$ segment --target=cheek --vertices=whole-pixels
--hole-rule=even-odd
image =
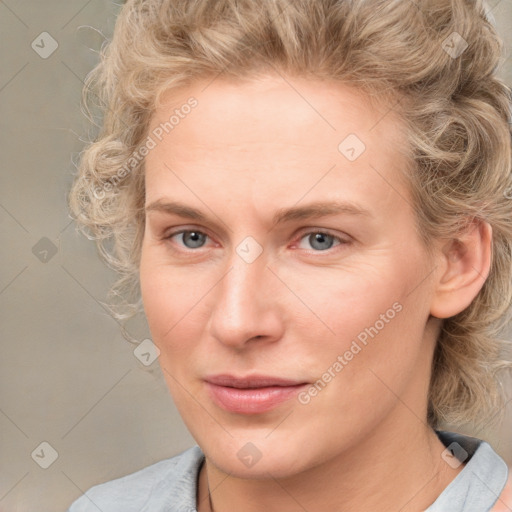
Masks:
[[[162,340],[172,333],[178,318],[183,291],[176,281],[175,273],[170,272],[169,267],[161,264],[153,255],[150,249],[146,250],[143,249],[141,256],[140,271],[140,285],[143,304],[149,328],[154,342],[159,348],[161,352],[164,348],[162,345]],[[179,293],[175,292],[180,289]]]
[[[140,284],[145,313],[153,341],[158,347],[161,353],[160,360],[162,367],[174,372],[176,367],[183,364],[185,358],[191,357],[194,350],[198,350],[197,344],[193,340],[200,340],[207,319],[204,315],[204,304],[207,299],[208,292],[211,287],[205,279],[201,279],[198,272],[192,273],[182,268],[163,264],[149,252],[142,252],[140,271]]]
[[[318,318],[309,315],[309,327],[302,336],[301,353],[310,364],[316,377],[326,382],[336,381],[331,387],[351,391],[351,396],[358,396],[361,390],[386,391],[370,369],[384,380],[392,381],[414,364],[420,350],[426,313],[424,299],[420,295],[420,290],[410,293],[417,279],[418,270],[396,259],[389,258],[380,265],[362,266],[352,272],[335,269],[324,282],[305,276],[303,280],[295,279],[296,291]]]
[[[151,264],[149,257],[142,257],[140,269],[140,283],[142,299],[145,313],[151,331],[154,338],[159,339],[164,326],[165,319],[168,318],[167,329],[172,325],[168,316],[169,312],[174,311],[173,294],[169,292],[172,289],[166,277],[168,273],[156,266]]]
[[[385,273],[370,279],[361,275],[356,280],[343,279],[344,286],[334,288],[331,300],[325,302],[322,312],[326,321],[335,332],[325,339],[311,341],[305,348],[309,359],[313,361],[317,384],[310,404],[319,411],[328,411],[333,424],[341,425],[351,421],[355,424],[370,425],[393,407],[396,402],[396,397],[408,392],[406,387],[415,379],[414,375],[426,372],[428,364],[422,362],[427,360],[422,354],[424,350],[424,321],[427,313],[423,305],[425,301],[418,292],[410,294],[411,289],[405,272]],[[304,402],[309,401],[308,397],[304,397]]]
[[[157,251],[150,247],[146,249],[143,245],[140,267],[140,283],[142,298],[147,319],[153,335],[159,339],[176,323],[179,318],[185,315],[185,311],[195,295],[194,291],[196,283],[188,282],[184,276],[185,272],[178,267],[173,267],[163,262]]]
[[[314,325],[316,334],[325,337],[322,346],[327,347],[332,339],[334,349],[340,350],[362,331],[364,337],[365,328],[370,328],[377,322],[381,325],[380,315],[388,313],[388,317],[394,318],[396,312],[392,305],[403,298],[405,288],[395,269],[374,264],[370,267],[362,265],[356,269],[341,268],[314,270],[298,275],[289,275],[284,278],[303,303],[302,308],[308,313],[309,323],[309,332]]]

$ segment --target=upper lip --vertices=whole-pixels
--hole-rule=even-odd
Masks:
[[[212,384],[223,386],[243,389],[244,388],[257,388],[275,386],[294,386],[307,383],[303,381],[291,380],[272,376],[260,375],[254,375],[242,377],[238,377],[226,374],[216,375],[206,377],[204,380]]]

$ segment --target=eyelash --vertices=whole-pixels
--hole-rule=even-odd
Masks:
[[[332,252],[337,250],[336,247],[340,248],[341,247],[349,244],[350,241],[344,239],[325,230],[319,229],[315,229],[301,233],[297,240],[299,242],[306,237],[315,234],[320,234],[329,236],[338,241],[339,243],[328,249],[322,250],[316,250],[312,249],[308,250],[308,253],[325,253],[332,254]],[[210,238],[208,234],[202,231],[192,228],[187,229],[183,229],[169,233],[163,237],[163,240],[170,241],[173,237],[177,235],[191,232],[198,233],[207,237]],[[177,251],[186,252],[197,252],[205,247],[200,247],[196,249],[192,249],[184,247],[180,247]]]

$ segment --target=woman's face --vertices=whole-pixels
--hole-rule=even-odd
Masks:
[[[270,75],[254,82],[234,82],[221,79],[201,82],[166,97],[166,104],[155,112],[149,133],[155,143],[146,158],[146,223],[140,270],[144,307],[165,379],[178,409],[196,441],[216,467],[234,475],[259,477],[268,473],[284,477],[318,465],[398,429],[419,429],[425,416],[430,363],[436,332],[427,325],[433,291],[429,276],[434,266],[428,261],[417,235],[409,193],[399,178],[399,169],[407,165],[397,119],[388,106],[374,107],[367,98],[344,85]],[[193,108],[181,108],[192,95],[198,101]]]

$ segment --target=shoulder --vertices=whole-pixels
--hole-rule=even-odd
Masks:
[[[510,473],[506,484],[495,505],[491,510],[491,512],[510,512],[512,509],[512,473]]]
[[[198,470],[204,459],[204,455],[197,445],[173,457],[163,460],[126,476],[92,487],[72,504],[67,512],[95,512],[99,509],[103,512],[133,512],[143,510],[149,510],[153,512],[178,510],[179,507],[195,507],[197,480]]]

